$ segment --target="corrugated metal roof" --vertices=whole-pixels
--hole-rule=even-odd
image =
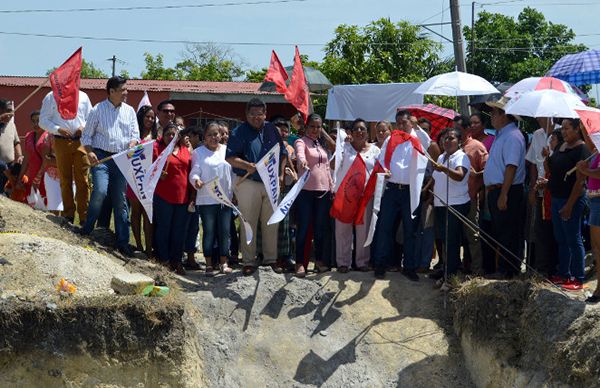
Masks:
[[[140,80],[132,79],[127,81],[127,86],[129,90],[144,91],[154,91],[196,93],[221,94],[238,94],[271,95],[277,95],[280,93],[258,91],[261,83],[245,82],[224,82],[202,81],[179,81],[157,80]],[[0,86],[14,86],[37,87],[47,79],[43,77],[3,76],[0,76]],[[107,79],[81,79],[80,89],[94,89],[105,90]]]

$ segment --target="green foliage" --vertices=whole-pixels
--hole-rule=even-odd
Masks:
[[[179,80],[222,81],[231,81],[244,75],[241,61],[237,59],[231,50],[212,44],[186,45],[186,49],[182,55],[182,60],[176,64],[174,68],[164,66],[164,58],[162,54],[153,55],[149,53],[144,54],[146,64],[146,68],[141,75],[142,79]]]
[[[342,24],[335,29],[335,37],[326,45],[324,61],[318,68],[328,77],[333,84],[385,83],[392,82],[415,82],[424,80],[438,70],[441,46],[420,33],[420,28],[405,21],[394,23],[387,19],[383,18],[372,22],[364,27]]]
[[[94,65],[93,62],[89,62],[82,58],[81,78],[88,79],[93,79],[108,78],[108,75]],[[46,73],[46,75],[50,75],[56,68],[56,67],[49,69]]]
[[[474,26],[475,49],[472,49],[473,32],[470,27],[464,27],[464,35],[467,42],[467,69],[471,72],[492,81],[503,82],[516,82],[527,77],[544,75],[556,61],[566,54],[583,51],[587,49],[585,45],[572,43],[575,37],[573,30],[562,24],[555,24],[546,20],[543,13],[527,6],[519,15],[517,19],[497,13],[480,12]]]
[[[266,74],[268,70],[267,68],[263,68],[260,70],[248,70],[245,75],[245,81],[248,82],[253,82],[262,83]]]

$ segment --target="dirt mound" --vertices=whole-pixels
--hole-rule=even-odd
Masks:
[[[518,281],[496,282],[474,280],[466,284],[454,294],[454,327],[460,337],[471,373],[478,386],[521,386],[534,385],[559,386],[566,384],[573,386],[598,386],[600,379],[600,329],[598,325],[600,314],[599,306],[587,306],[583,301],[575,299],[557,290],[538,283]]]

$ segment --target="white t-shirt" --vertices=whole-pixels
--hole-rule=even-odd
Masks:
[[[233,194],[232,189],[232,177],[231,179],[232,170],[231,165],[225,161],[226,146],[220,145],[216,151],[211,151],[204,145],[195,149],[192,156],[192,167],[189,176],[190,182],[193,186],[198,178],[205,183],[218,176],[220,184],[229,199],[231,199]],[[219,204],[219,202],[213,199],[210,195],[206,186],[204,186],[197,192],[196,199],[196,205],[206,205]]]
[[[392,154],[389,167],[391,176],[388,181],[392,183],[397,183],[406,185],[410,184],[410,165],[413,153],[414,149],[410,141],[405,141],[405,142],[397,145]],[[390,135],[385,140],[378,158],[381,165],[385,167],[385,157],[387,146],[391,137]]]
[[[342,153],[342,159],[333,192],[336,192],[345,176],[356,158],[357,152],[350,143],[346,142],[344,145]],[[367,174],[367,181],[380,153],[380,149],[374,144],[370,144],[368,149],[361,153],[361,156],[366,164]]]
[[[448,186],[448,205],[461,205],[470,201],[468,190],[468,179],[470,168],[470,162],[468,156],[460,149],[450,155],[448,162],[444,160],[446,152],[439,156],[437,163],[445,165],[447,162],[450,169],[455,170],[459,167],[465,167],[466,173],[461,181],[455,181],[451,177],[447,183],[448,176],[444,173],[439,171],[434,171],[432,176],[435,181],[434,188],[434,206],[439,207],[444,205],[438,197],[446,201],[446,190]]]

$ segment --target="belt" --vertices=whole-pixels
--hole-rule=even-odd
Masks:
[[[392,187],[400,189],[400,190],[405,189],[409,189],[410,185],[406,184],[396,183],[392,182],[388,182],[385,184],[389,187]]]
[[[492,184],[494,185],[489,185],[485,187],[487,192],[494,191],[492,190],[500,189],[502,188],[502,184]]]
[[[53,135],[55,139],[68,140],[79,140],[81,136],[71,137],[66,137],[58,135]]]

